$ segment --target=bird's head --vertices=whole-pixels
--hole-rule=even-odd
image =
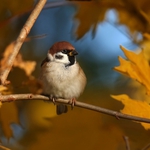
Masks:
[[[66,67],[69,66],[70,66],[76,63],[76,58],[74,57],[78,54],[74,47],[68,42],[64,41],[60,41],[62,42],[58,42],[53,45],[48,52],[47,56],[50,61],[54,61],[59,63],[63,63]]]

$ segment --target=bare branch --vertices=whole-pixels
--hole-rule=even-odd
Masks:
[[[0,144],[0,149],[3,150],[10,150],[10,149]]]
[[[148,150],[149,147],[150,149],[150,143],[149,143],[143,148],[141,149],[144,150]]]
[[[150,123],[150,119],[144,118],[139,117],[125,114],[115,111],[114,111],[107,109],[92,105],[77,101],[75,104],[75,106],[82,108],[91,110],[105,114],[112,116],[114,116],[118,119],[126,119],[134,121],[149,123]],[[41,95],[36,95],[32,94],[28,93],[30,94],[21,94],[5,95],[0,95],[0,102],[4,103],[6,102],[10,102],[24,100],[42,100],[49,101],[49,98],[45,96]],[[70,102],[70,100],[62,99],[56,99],[56,103],[61,103],[69,105],[72,105],[68,102]]]
[[[61,6],[72,5],[74,6],[76,3],[73,1],[51,1],[47,3],[44,7],[44,9],[53,8]]]
[[[126,146],[126,150],[130,150],[130,146],[128,137],[127,136],[123,136],[123,138],[125,142]]]
[[[39,1],[35,7],[31,14],[27,20],[20,33],[15,43],[13,50],[13,52],[8,59],[8,61],[6,63],[7,68],[3,70],[0,74],[0,80],[1,84],[5,85],[6,81],[6,80],[11,69],[15,59],[22,45],[31,29],[37,18],[45,4],[47,0],[39,0]]]

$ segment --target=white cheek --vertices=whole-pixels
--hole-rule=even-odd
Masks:
[[[57,62],[65,64],[69,64],[70,62],[67,55],[60,52],[56,53],[58,54],[54,54],[54,61]],[[64,57],[61,59],[59,59],[55,58],[55,55],[60,55]]]
[[[51,62],[52,61],[54,60],[53,56],[49,53],[48,52],[47,56]]]

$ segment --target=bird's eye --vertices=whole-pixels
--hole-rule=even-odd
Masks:
[[[65,49],[61,51],[62,53],[67,54],[68,51]]]
[[[64,57],[61,55],[55,55],[55,58],[58,59],[62,59]]]

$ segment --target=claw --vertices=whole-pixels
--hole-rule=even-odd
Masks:
[[[41,94],[48,97],[50,101],[52,101],[54,105],[56,104],[56,100],[57,98],[55,96],[46,94]],[[47,100],[44,102],[49,102]]]
[[[72,98],[69,102],[70,105],[71,103],[71,109],[73,109],[75,105],[76,101],[76,98]]]
[[[117,111],[115,114],[116,119],[120,120],[119,116],[117,115]]]
[[[56,97],[52,95],[49,95],[49,99],[53,102],[54,105],[56,105]]]

